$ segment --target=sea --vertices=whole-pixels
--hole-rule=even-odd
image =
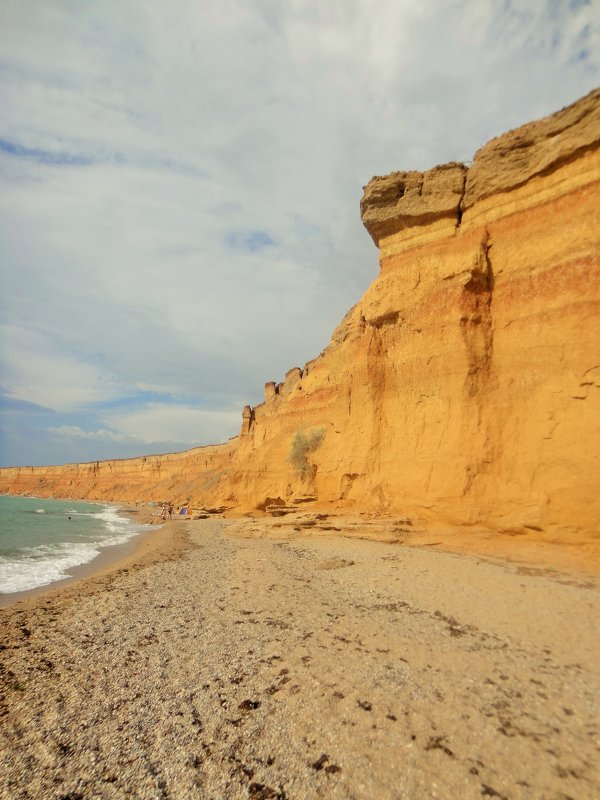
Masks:
[[[105,548],[123,544],[150,526],[139,524],[125,516],[116,506],[108,504],[8,496],[0,496],[0,595],[4,595],[31,590],[72,576],[72,569],[90,562]]]

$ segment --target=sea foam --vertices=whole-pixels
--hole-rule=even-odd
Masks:
[[[120,514],[117,507],[85,504],[80,507],[60,501],[44,501],[45,508],[26,507],[31,498],[25,498],[17,510],[11,509],[14,531],[9,545],[0,550],[0,593],[9,594],[30,590],[71,577],[73,568],[92,562],[104,548],[125,543],[148,526],[136,524]],[[32,513],[45,515],[49,523],[34,523]],[[53,519],[54,527],[52,534],[47,526]],[[25,520],[32,520],[26,524],[35,528],[25,527]]]

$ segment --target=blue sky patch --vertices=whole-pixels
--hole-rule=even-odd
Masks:
[[[0,151],[19,158],[24,158],[44,164],[57,165],[63,165],[86,166],[93,163],[93,159],[79,155],[60,152],[54,152],[33,148],[29,148],[0,138]]]
[[[275,241],[268,232],[261,230],[251,230],[247,231],[236,231],[228,234],[226,240],[228,245],[234,249],[252,253],[258,252],[275,245]]]
[[[11,397],[0,390],[0,412],[7,411],[32,412],[36,413],[51,414],[55,413],[53,410],[35,403]]]

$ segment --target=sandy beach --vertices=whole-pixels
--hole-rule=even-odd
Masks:
[[[595,569],[577,569],[566,559],[558,568],[533,559],[534,551],[525,549],[530,561],[509,561],[480,546],[480,553],[438,548],[439,539],[385,542],[261,521],[213,519],[169,522],[145,540],[145,547],[97,575],[1,609],[0,790],[1,798],[360,798],[502,798],[589,799],[599,797],[600,583]]]

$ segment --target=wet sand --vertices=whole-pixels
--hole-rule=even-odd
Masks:
[[[600,796],[599,755],[600,644],[599,639],[600,584],[593,570],[555,569],[473,553],[440,551],[434,542],[388,543],[257,521],[176,520],[163,526],[152,548],[103,574],[0,610],[1,639],[0,742],[0,797],[12,798],[407,798],[595,798]]]

